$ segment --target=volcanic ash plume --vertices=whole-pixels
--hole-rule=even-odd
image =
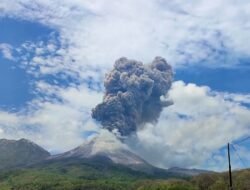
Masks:
[[[98,121],[100,121],[104,128],[106,128],[111,131],[119,132],[121,136],[126,136],[135,131],[140,126],[147,122],[153,123],[157,121],[163,108],[172,104],[172,102],[163,99],[167,96],[167,93],[171,86],[173,73],[171,67],[164,58],[156,57],[151,64],[144,65],[143,63],[133,60],[129,60],[126,58],[121,58],[116,61],[113,70],[106,75],[104,83],[105,89],[105,94],[103,100],[103,102],[96,106],[92,111],[92,117]]]

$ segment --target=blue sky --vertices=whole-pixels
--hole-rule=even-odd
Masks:
[[[1,55],[0,60],[1,63],[0,68],[1,72],[0,79],[0,87],[1,91],[0,100],[0,107],[11,110],[13,109],[20,108],[33,98],[32,93],[32,88],[31,90],[33,79],[31,76],[26,73],[24,69],[20,68],[16,62],[5,58],[4,55]],[[6,17],[2,17],[0,20],[1,31],[0,34],[0,39],[1,43],[9,44],[14,47],[18,47],[25,42],[30,41],[34,42],[47,37],[48,33],[50,33],[53,31],[51,29],[42,25],[38,23],[33,23],[18,19],[13,19]]]
[[[194,83],[198,85],[204,85],[208,86],[214,90],[219,91],[223,91],[233,93],[244,93],[246,94],[250,92],[250,86],[248,85],[250,80],[250,67],[248,66],[238,66],[235,68],[209,68],[205,66],[202,67],[198,66],[191,66],[189,67],[176,70],[175,79],[178,80],[182,80],[188,83]]]
[[[34,141],[53,152],[60,152],[71,149],[87,140],[90,134],[96,134],[101,128],[90,117],[91,109],[101,101],[103,93],[103,79],[106,72],[111,69],[115,60],[122,56],[148,62],[158,55],[165,57],[173,67],[175,73],[173,87],[168,95],[176,104],[163,112],[157,126],[146,125],[143,130],[138,132],[137,146],[127,145],[151,163],[161,167],[179,166],[184,167],[201,167],[210,169],[221,170],[225,169],[225,146],[227,142],[236,142],[250,135],[250,74],[250,50],[245,40],[249,39],[248,22],[250,15],[246,12],[250,4],[243,4],[236,5],[232,2],[222,1],[217,5],[209,4],[204,1],[185,3],[181,3],[177,0],[170,3],[155,0],[146,3],[129,1],[125,2],[120,1],[108,6],[105,0],[99,2],[57,1],[50,2],[37,0],[33,2],[3,1],[0,5],[0,28],[0,138],[28,138]],[[237,147],[245,163],[250,167],[250,142],[246,141],[242,145]],[[154,154],[160,154],[161,159],[156,160],[150,156],[148,147],[158,146]],[[216,16],[212,13],[225,6],[234,10],[230,13],[224,10]],[[234,154],[233,159],[235,168],[244,167]],[[137,8],[143,6],[143,10],[139,15]]]

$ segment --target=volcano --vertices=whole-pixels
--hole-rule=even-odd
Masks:
[[[52,161],[61,160],[65,160],[69,159],[74,160],[86,160],[94,162],[111,163],[117,165],[121,165],[129,168],[133,170],[145,172],[150,173],[154,172],[155,168],[130,150],[127,146],[123,144],[115,138],[105,138],[97,136],[92,139],[73,149],[64,153],[52,156],[47,160],[54,160]]]
[[[130,150],[129,148],[115,137],[101,134],[92,138],[81,145],[71,150],[64,153],[50,156],[49,152],[48,152],[29,140],[23,139],[17,141],[4,139],[0,140],[1,157],[0,158],[0,168],[7,170],[23,169],[35,171],[45,171],[49,173],[55,173],[59,176],[68,173],[69,176],[80,177],[88,179],[97,178],[99,179],[119,176],[129,176],[133,178],[153,178],[157,179],[176,178],[184,178],[202,173],[207,173],[207,171],[199,170],[192,170],[180,168],[163,169],[155,167]]]
[[[69,162],[72,164],[76,164],[79,162],[91,163],[92,166],[98,165],[102,165],[106,167],[121,166],[137,172],[141,172],[151,176],[161,177],[165,178],[166,177],[184,177],[198,175],[201,173],[205,173],[208,171],[193,169],[189,170],[189,169],[180,168],[174,167],[175,168],[166,169],[158,168],[150,164],[135,153],[132,152],[127,146],[123,144],[115,138],[110,137],[106,138],[102,136],[97,136],[92,139],[73,149],[64,153],[52,156],[47,160],[55,162]]]

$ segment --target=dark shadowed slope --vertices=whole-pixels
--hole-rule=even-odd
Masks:
[[[24,166],[36,163],[49,157],[50,153],[31,141],[25,139],[15,140],[0,139],[0,169],[11,169],[11,168]]]

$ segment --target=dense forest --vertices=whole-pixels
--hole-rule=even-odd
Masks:
[[[1,173],[0,178],[0,189],[3,190],[228,190],[228,173],[212,173],[199,175],[191,178],[185,179],[149,179],[145,176],[140,176],[130,175],[126,173],[107,173],[102,176],[92,171],[89,175],[85,175],[76,168],[68,170],[61,169],[61,171],[44,169],[32,169],[25,169],[6,172]],[[235,189],[240,190],[250,190],[250,168],[245,170],[237,171],[233,172],[233,180]]]

